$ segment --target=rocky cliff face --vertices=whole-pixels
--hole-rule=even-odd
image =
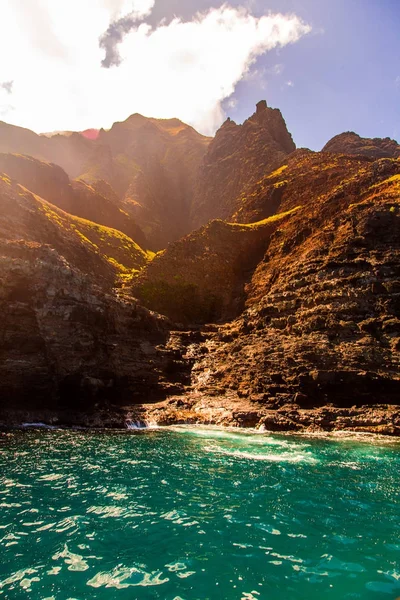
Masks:
[[[192,361],[191,384],[184,402],[174,399],[162,405],[142,408],[147,418],[164,422],[184,421],[225,423],[240,425],[262,425],[273,430],[329,430],[349,428],[353,430],[400,434],[400,322],[399,318],[400,280],[400,164],[398,160],[361,161],[351,177],[345,165],[355,165],[350,158],[340,157],[343,166],[342,179],[322,194],[319,186],[309,185],[308,196],[290,218],[283,220],[272,235],[266,252],[246,288],[247,308],[240,317],[224,325],[204,327],[202,341],[185,348],[185,355]],[[284,175],[290,182],[292,175],[314,166],[319,174],[325,161],[325,175],[329,179],[331,157],[305,153],[293,158]],[[299,197],[290,199],[292,203],[300,202],[303,188],[299,179]]]
[[[101,209],[99,196],[90,198],[90,192],[103,180],[118,199],[117,207],[132,218],[144,233],[152,249],[158,250],[214,218],[229,219],[239,207],[245,191],[267,173],[272,171],[296,148],[279,110],[267,107],[266,101],[260,101],[255,113],[241,126],[228,119],[211,141],[177,119],[150,119],[136,113],[123,122],[115,123],[109,131],[103,129],[89,136],[77,133],[58,134],[50,137],[40,136],[22,128],[1,124],[0,131],[3,135],[0,146],[4,153],[28,154],[42,161],[49,161],[61,166],[72,179],[78,178],[90,187],[85,189],[74,184],[74,193],[80,197],[75,203],[71,200],[71,190],[65,173],[53,166],[53,174],[47,173],[46,191],[38,182],[44,175],[44,165],[40,177],[25,175],[35,164],[15,165],[17,158],[2,156],[0,168],[31,189],[69,212],[122,230],[143,245],[144,241],[140,231],[134,231],[120,214],[118,218],[103,199]],[[60,189],[48,197],[51,177]],[[99,220],[102,213],[107,220]]]
[[[38,135],[30,130],[0,121],[0,152],[7,153],[13,153],[27,155],[34,157],[40,160],[54,163],[62,167],[68,174],[72,178],[79,176],[83,165],[87,161],[89,156],[93,153],[93,144],[83,136],[78,133],[59,134],[49,137],[42,135]]]
[[[380,402],[398,404],[400,396],[400,328],[399,313],[400,269],[400,206],[398,200],[400,176],[400,163],[394,159],[368,163],[366,169],[322,196],[314,196],[311,187],[308,200],[275,231],[263,260],[259,263],[247,288],[247,311],[236,321],[222,328],[212,342],[213,351],[198,366],[198,373],[209,372],[203,390],[217,388],[220,393],[232,389],[262,405],[276,407],[291,403],[304,407],[320,405],[332,402],[342,407]]]
[[[176,322],[192,325],[232,319],[243,311],[245,296],[244,291],[245,285],[268,247],[272,233],[295,211],[289,211],[264,220],[246,224],[228,223],[221,220],[215,220],[171,245],[163,252],[158,254],[128,285],[131,291],[145,306],[166,315]]]
[[[241,196],[248,187],[279,166],[288,154],[295,150],[295,145],[279,110],[266,107],[266,101],[258,103],[256,112],[240,126],[228,119],[218,131],[207,152],[198,178],[195,197],[192,206],[192,222],[194,226],[199,226],[214,218],[230,219],[239,206]]]
[[[95,415],[106,409],[114,414],[113,424],[122,425],[126,418],[172,422],[207,422],[238,425],[262,425],[270,429],[312,430],[349,428],[400,435],[400,158],[295,150],[279,112],[260,104],[255,115],[240,127],[227,121],[211,144],[199,176],[200,149],[184,166],[190,177],[174,167],[178,149],[169,157],[172,142],[188,153],[190,130],[174,119],[160,124],[136,116],[130,123],[131,133],[117,128],[107,142],[112,169],[119,162],[118,147],[132,162],[122,167],[132,174],[123,200],[108,180],[94,178],[93,185],[70,181],[62,170],[50,165],[13,174],[28,178],[17,182],[4,173],[0,179],[0,306],[4,317],[0,330],[0,416],[11,409],[60,411],[69,408],[68,422],[83,422],[82,409]],[[181,184],[190,189],[201,221],[217,213],[226,220],[214,220],[174,242],[153,258],[124,233],[60,209],[77,196],[94,212],[97,194],[115,208],[137,206],[137,215],[147,213],[149,231],[164,231],[175,212],[183,207],[182,195],[165,215],[162,207]],[[133,138],[137,129],[145,142],[140,165],[135,158],[141,147]],[[159,137],[166,136],[163,158],[159,154]],[[8,169],[26,159],[9,159]],[[189,220],[188,211],[174,234]],[[386,141],[374,141],[376,147],[382,147]],[[107,134],[100,131],[93,143]],[[152,180],[145,164],[151,164]]]
[[[353,154],[365,156],[375,159],[382,158],[400,158],[400,146],[396,141],[389,138],[363,138],[353,132],[346,132],[333,137],[324,147],[321,152],[332,152],[346,154]]]
[[[152,244],[153,249],[162,249],[169,242],[177,239],[191,230],[190,209],[193,197],[194,183],[210,139],[203,136],[177,119],[162,120],[158,119],[147,119],[139,115],[132,115],[126,122],[114,124],[109,132],[101,131],[97,142],[110,149],[110,165],[109,170],[112,174],[109,180],[122,198],[122,206],[135,220],[141,227]],[[82,178],[88,178],[85,173]]]
[[[34,242],[0,242],[0,274],[1,278],[0,303],[3,318],[0,327],[0,412],[18,408],[87,410],[111,402],[115,404],[139,401],[144,397],[163,398],[168,385],[161,386],[166,358],[157,354],[157,345],[164,343],[168,336],[166,320],[145,310],[129,297],[120,298],[103,290],[92,282],[92,278],[72,265],[51,246]],[[176,391],[176,387],[169,384],[169,390]]]

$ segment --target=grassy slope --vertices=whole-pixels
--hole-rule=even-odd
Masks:
[[[40,231],[48,231],[46,223],[51,225],[54,234],[61,233],[65,242],[76,247],[84,247],[91,253],[97,255],[108,263],[115,270],[116,274],[121,274],[139,270],[155,255],[151,252],[143,250],[136,242],[122,232],[67,213],[24,187],[12,181],[8,176],[3,174],[0,178],[0,193],[8,195],[16,200],[13,204],[19,215],[36,215],[32,221],[22,220],[18,232],[19,237],[36,238]],[[32,227],[38,231],[31,231]]]
[[[38,197],[36,197],[39,203],[41,212],[52,222],[56,224],[62,229],[76,235],[80,242],[101,255],[119,271],[126,272],[133,269],[137,270],[143,267],[152,256],[152,253],[144,251],[140,246],[125,234],[117,230],[68,214]]]

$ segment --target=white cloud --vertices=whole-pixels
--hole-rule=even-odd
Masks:
[[[226,106],[228,109],[232,109],[236,108],[237,104],[237,99],[233,98],[231,98],[226,102]]]
[[[14,80],[13,91],[10,100],[15,109],[4,117],[11,122],[40,131],[109,126],[115,121],[124,119],[134,112],[161,118],[176,116],[207,133],[212,133],[224,118],[221,102],[233,94],[236,85],[248,72],[257,57],[268,51],[295,42],[311,28],[294,15],[271,14],[256,18],[244,8],[233,8],[226,4],[205,13],[198,13],[189,23],[176,18],[155,28],[145,23],[138,24],[124,38],[118,49],[122,59],[120,66],[107,69],[100,67],[104,54],[99,45],[99,40],[112,21],[130,13],[141,19],[151,12],[155,0],[24,0],[24,9],[16,0],[2,0],[2,18],[0,24],[0,53],[8,59],[0,63],[0,81]]]
[[[294,87],[294,85],[293,81],[289,80],[287,82],[286,80],[286,85],[289,87]]]
[[[151,12],[155,4],[155,0],[103,0],[103,5],[109,10],[112,20],[129,14],[134,15],[138,18],[142,18],[148,16]]]

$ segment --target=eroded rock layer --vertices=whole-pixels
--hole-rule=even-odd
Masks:
[[[255,403],[275,408],[290,403],[303,407],[318,406],[331,402],[347,407],[378,402],[400,404],[400,203],[400,163],[396,160],[382,160],[368,165],[366,169],[323,196],[313,197],[311,190],[307,203],[303,205],[273,233],[267,252],[257,267],[247,288],[247,309],[239,319],[219,328],[209,339],[207,349],[196,363],[193,373],[196,391],[221,395],[232,390],[240,397],[251,398]]]

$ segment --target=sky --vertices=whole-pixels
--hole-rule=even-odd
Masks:
[[[240,124],[254,112],[256,102],[265,98],[269,106],[280,109],[297,146],[318,150],[333,136],[344,131],[355,131],[364,137],[391,137],[400,141],[400,0],[394,0],[208,0],[0,0],[0,120],[41,132],[108,127],[136,112],[150,117],[165,118],[178,117],[206,135],[212,135],[228,116]]]

